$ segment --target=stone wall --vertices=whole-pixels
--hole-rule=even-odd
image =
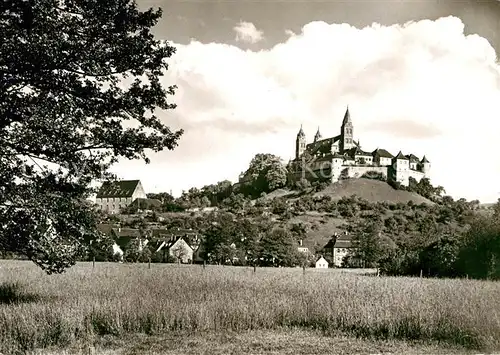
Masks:
[[[411,170],[410,170],[408,174],[409,174],[409,177],[411,177],[415,179],[418,182],[423,178],[425,177],[425,173],[419,171]]]
[[[365,173],[374,171],[380,173],[382,173],[387,179],[388,173],[388,167],[384,166],[348,166],[344,168],[347,169],[347,176],[350,178],[361,178]]]
[[[361,166],[357,165],[342,165],[340,171],[342,177],[353,178],[360,178],[365,174],[371,172],[382,173],[386,180],[395,179],[395,175],[393,171],[391,174],[391,166],[375,166],[365,165]],[[289,179],[292,181],[298,181],[302,178],[305,178],[311,182],[321,180],[330,180],[335,183],[340,178],[337,176],[332,176],[332,169],[320,169],[316,170],[310,169],[302,172],[289,173]],[[418,182],[425,176],[425,173],[418,171],[408,169],[404,173],[405,176],[412,177]],[[407,178],[404,179],[406,182]]]

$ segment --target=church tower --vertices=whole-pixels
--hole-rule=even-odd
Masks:
[[[314,142],[316,142],[320,140],[321,140],[322,136],[320,132],[319,126],[318,129],[316,133],[314,138]]]
[[[347,107],[341,128],[340,141],[340,149],[341,153],[344,153],[344,151],[349,149],[355,146],[354,144],[353,135],[353,125],[350,116],[349,108]]]
[[[306,148],[306,137],[302,127],[302,124],[297,135],[296,142],[296,159],[299,159],[305,150]]]

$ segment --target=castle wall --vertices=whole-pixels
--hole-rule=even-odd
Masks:
[[[425,173],[418,171],[410,170],[408,175],[413,178],[418,182],[423,178],[425,177]]]
[[[372,164],[373,162],[373,157],[369,156],[359,155],[357,155],[356,154],[355,159],[356,164],[360,164],[364,159],[365,164]]]
[[[350,178],[359,178],[366,173],[369,172],[376,171],[374,172],[382,173],[386,178],[388,175],[388,168],[384,166],[380,167],[381,166],[344,166],[342,167],[347,169],[347,176]]]
[[[382,166],[388,166],[392,165],[392,160],[391,158],[381,157],[377,158],[379,159],[375,159],[375,162]]]

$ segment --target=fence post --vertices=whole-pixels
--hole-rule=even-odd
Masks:
[[[92,267],[95,268],[95,257],[94,255],[93,260]]]
[[[423,271],[421,268],[420,273],[420,278],[424,277],[423,276]]]
[[[206,266],[206,262],[204,259],[203,264],[203,268],[204,270]]]
[[[253,269],[254,274],[256,271],[256,265],[254,262]]]
[[[148,258],[148,269],[151,269],[151,258]]]

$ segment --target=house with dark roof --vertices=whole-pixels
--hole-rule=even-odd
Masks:
[[[394,157],[391,153],[384,149],[377,148],[377,149],[372,152],[373,160],[374,163],[383,166],[387,166],[391,164]]]
[[[425,157],[421,160],[414,154],[404,155],[401,151],[395,156],[384,149],[378,148],[371,152],[364,151],[361,147],[359,139],[355,141],[353,133],[354,127],[349,108],[347,108],[340,129],[340,134],[329,138],[323,138],[318,128],[312,143],[307,143],[306,136],[302,125],[296,137],[295,158],[288,163],[289,179],[293,181],[297,181],[304,177],[311,181],[326,181],[335,182],[347,178],[359,178],[372,176],[383,177],[384,180],[396,182],[408,187],[410,178],[414,178],[417,182],[428,175],[430,168],[430,163]],[[245,183],[242,179],[239,183]]]
[[[168,239],[162,240],[163,241],[157,240],[156,243],[157,243],[155,253],[163,252],[163,256],[167,252],[171,259],[173,259],[180,263],[184,263],[185,264],[193,262],[195,250],[193,246],[188,243],[183,236],[172,236]]]
[[[123,228],[120,227],[111,229],[111,235],[113,239],[122,251],[129,249],[133,241],[137,241],[138,243],[137,245],[140,251],[147,245],[151,236],[151,232],[147,230],[143,231],[138,229],[132,228]]]
[[[350,237],[346,236],[341,236],[337,238],[333,247],[333,261],[335,266],[338,267],[342,267],[343,261],[345,257],[349,254],[353,247]]]
[[[133,203],[137,199],[147,199],[147,197],[140,180],[119,180],[117,181],[107,181],[102,184],[96,196],[96,204],[100,210],[113,214],[118,213],[123,209],[127,207]]]

